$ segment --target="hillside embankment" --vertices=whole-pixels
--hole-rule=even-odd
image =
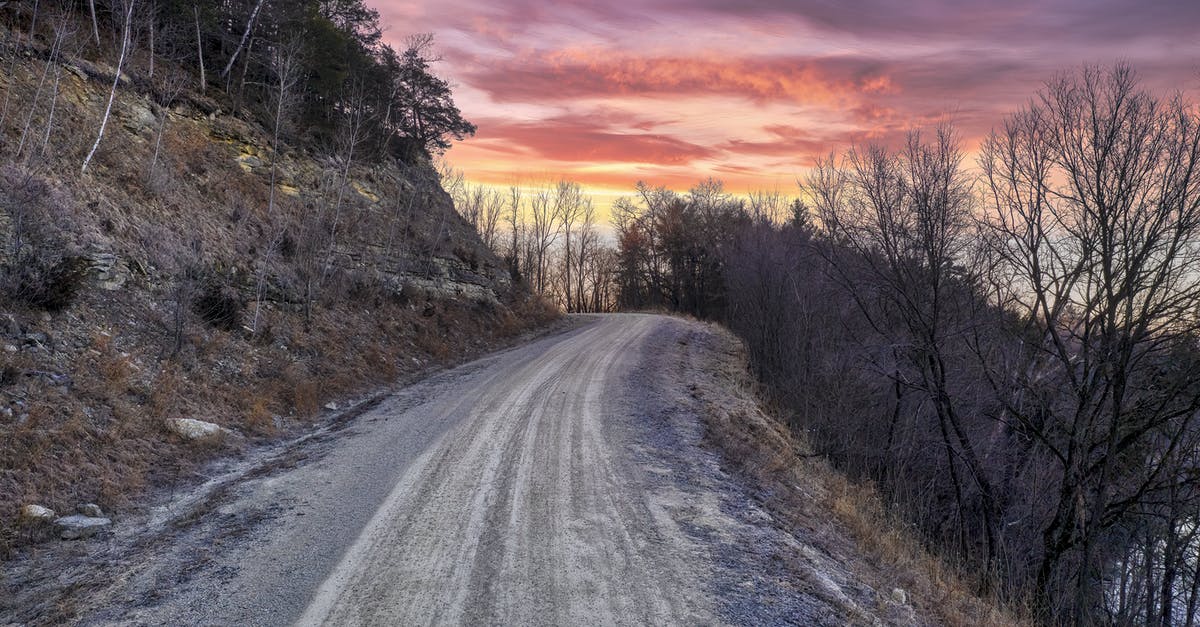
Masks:
[[[199,94],[131,70],[120,75],[102,61],[53,52],[45,41],[14,38],[0,26],[0,100],[0,276],[4,289],[0,304],[0,557],[60,533],[51,521],[90,503],[109,516],[151,487],[192,480],[201,462],[311,427],[344,398],[488,351],[557,317],[556,312],[511,283],[506,269],[455,211],[430,161],[364,156],[347,163],[317,149],[277,144],[269,131],[236,109],[236,101],[218,89]],[[98,135],[113,83],[117,85],[106,130],[85,173],[81,169]]]

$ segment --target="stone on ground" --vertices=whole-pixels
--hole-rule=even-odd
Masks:
[[[59,528],[60,537],[64,539],[78,539],[90,537],[111,525],[111,520],[107,518],[78,515],[72,515],[57,519],[54,524]]]

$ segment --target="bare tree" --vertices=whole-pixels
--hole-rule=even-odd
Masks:
[[[532,194],[530,204],[530,214],[529,235],[533,261],[530,269],[532,286],[540,294],[546,294],[549,287],[549,269],[550,253],[561,232],[561,216],[558,212],[562,205],[556,201],[556,187],[543,187]]]
[[[365,134],[368,110],[365,86],[358,78],[350,83],[350,97],[346,103],[343,124],[337,138],[339,154],[337,158],[340,168],[337,189],[329,232],[329,242],[322,277],[322,284],[332,270],[345,198],[349,185],[349,176],[359,149],[366,138]]]
[[[565,309],[569,312],[575,311],[578,296],[573,297],[572,267],[576,265],[572,249],[575,224],[581,217],[588,203],[582,193],[582,189],[578,183],[561,181],[556,185],[555,202],[555,212],[560,220],[564,239],[563,263],[563,288]],[[576,274],[582,271],[576,266]]]
[[[66,29],[55,29],[55,35],[37,87],[29,106],[24,126],[14,156],[19,158],[25,146],[41,97],[52,67],[56,69],[53,91],[53,98],[56,103],[59,81],[61,70],[60,59],[67,34]]]
[[[881,373],[922,394],[931,408],[957,506],[957,516],[964,520],[972,517],[972,493],[980,497],[979,515],[985,542],[983,562],[987,572],[1001,555],[995,488],[958,405],[952,379],[950,341],[970,328],[971,321],[958,314],[960,296],[955,293],[955,267],[962,259],[971,222],[972,190],[961,168],[961,154],[952,129],[939,127],[932,142],[926,142],[919,132],[910,133],[904,150],[896,155],[878,144],[850,151],[843,167],[830,158],[819,160],[815,172],[805,183],[832,241],[852,254],[846,256],[830,248],[826,259],[865,319],[895,348],[870,359],[877,359]],[[891,355],[902,355],[916,376],[910,378],[894,374],[896,366],[887,362]],[[971,544],[963,537],[958,548],[965,553]]]
[[[163,75],[160,71],[160,79],[156,81],[155,100],[158,106],[159,124],[155,134],[155,142],[149,169],[149,178],[153,181],[156,174],[156,168],[161,154],[162,142],[169,121],[171,108],[179,97],[185,87],[185,77],[181,72],[173,71]]]
[[[524,238],[525,224],[522,199],[523,191],[519,185],[514,184],[508,188],[508,211],[507,218],[510,235],[510,239],[508,255],[509,273],[515,277],[520,276],[522,271],[528,271],[528,267],[522,264],[522,242]]]
[[[135,0],[125,0],[124,20],[122,34],[122,44],[114,74],[115,74],[106,107],[101,122],[97,137],[81,168],[81,173],[86,173],[88,167],[100,145],[104,135],[107,124],[111,114],[112,107],[120,81],[126,58],[129,49],[131,37],[132,18],[135,4]]]
[[[204,58],[203,42],[200,24],[198,5],[193,5],[193,15],[195,23],[196,44],[197,52],[197,60],[199,69],[200,89],[202,93],[207,90],[207,85]]]
[[[1055,483],[1045,491],[1051,507],[1043,537],[1037,587],[1068,607],[1058,609],[1078,625],[1101,620],[1106,535],[1179,487],[1187,434],[1194,433],[1200,394],[1193,384],[1200,363],[1194,358],[1200,307],[1200,216],[1200,122],[1194,105],[1178,97],[1162,100],[1141,89],[1130,67],[1119,65],[1107,71],[1092,67],[1053,80],[1037,100],[1011,118],[985,142],[981,163],[987,178],[991,201],[985,225],[992,258],[991,288],[999,305],[1018,314],[1021,368],[989,368],[993,387],[1011,419],[1054,469]]]
[[[281,135],[294,103],[295,90],[302,78],[302,68],[301,57],[303,48],[299,39],[293,39],[274,47],[272,61],[274,76],[271,113],[272,143],[267,212],[267,225],[273,229],[257,268],[255,308],[251,329],[254,334],[258,332],[267,276],[273,257],[283,238],[285,230],[282,226],[277,226],[276,211],[278,164],[281,147]]]
[[[576,232],[574,258],[568,263],[576,266],[575,279],[576,311],[598,311],[594,298],[589,298],[588,290],[590,278],[593,294],[601,288],[596,282],[598,277],[594,274],[589,276],[589,268],[593,263],[594,249],[598,244],[598,239],[595,222],[596,221],[595,208],[591,198],[583,198],[583,205],[580,215],[580,224]]]
[[[95,4],[95,0],[88,0],[88,4],[90,13],[93,34],[95,43],[98,47],[101,43],[99,33],[97,15]]]
[[[259,13],[264,3],[264,0],[257,0],[247,20],[246,27],[238,44],[225,67],[220,74],[221,78],[227,80],[241,52],[245,48],[256,23]]]
[[[55,69],[55,78],[49,110],[47,116],[39,155],[45,157],[49,148],[52,132],[55,127],[56,117],[63,67],[61,63]],[[53,26],[56,40],[70,41],[74,39],[76,31],[72,14],[63,13],[53,20]],[[78,54],[85,43],[75,44],[74,54]],[[60,45],[60,58],[62,54]]]

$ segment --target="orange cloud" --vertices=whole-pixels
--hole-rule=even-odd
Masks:
[[[685,165],[697,160],[715,157],[720,153],[714,149],[667,135],[638,130],[652,128],[652,122],[634,122],[631,130],[625,131],[597,122],[590,116],[568,117],[531,122],[513,122],[496,119],[482,119],[477,121],[479,132],[473,142],[483,148],[504,154],[532,156],[542,160],[562,162]]]
[[[465,76],[468,83],[486,92],[497,102],[523,101],[533,97],[552,101],[619,95],[636,95],[658,97],[683,97],[703,94],[736,96],[756,101],[784,101],[796,103],[842,104],[857,100],[860,94],[896,94],[900,89],[890,76],[883,74],[882,65],[869,60],[850,57],[827,57],[709,58],[624,56],[601,50],[565,50],[552,53],[532,54],[469,71]]]

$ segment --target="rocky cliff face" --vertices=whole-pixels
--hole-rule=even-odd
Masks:
[[[68,512],[79,502],[98,503],[110,512],[145,485],[171,480],[210,455],[310,424],[330,399],[353,394],[430,366],[470,356],[557,315],[511,283],[502,264],[455,211],[430,162],[404,164],[375,155],[359,155],[347,164],[342,146],[298,148],[284,141],[276,154],[271,134],[235,111],[236,95],[172,92],[160,78],[172,68],[160,62],[155,79],[136,63],[121,79],[104,138],[86,174],[79,170],[96,137],[115,72],[98,61],[66,57],[62,63],[48,63],[48,50],[36,44],[0,49],[0,284],[0,555],[19,538],[18,511],[28,503]],[[168,427],[180,418],[216,423],[229,436],[197,445]]]

